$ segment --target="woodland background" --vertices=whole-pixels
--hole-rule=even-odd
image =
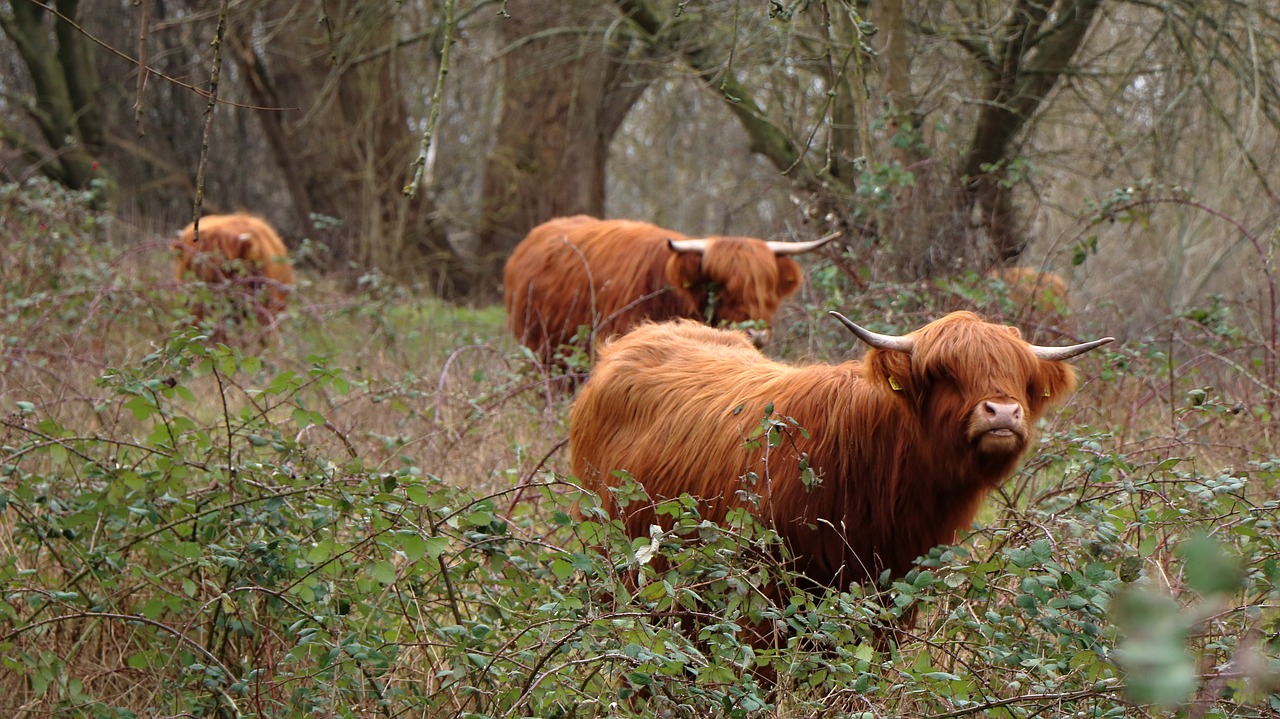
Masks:
[[[1280,503],[1277,252],[1280,248],[1280,9],[1263,0],[962,0],[938,2],[547,1],[0,0],[0,714],[27,717],[573,716],[1270,717],[1280,710]],[[1018,475],[992,496],[961,546],[935,549],[910,576],[771,606],[756,588],[796,579],[775,563],[776,535],[746,520],[724,530],[703,526],[689,504],[672,503],[680,530],[632,543],[607,522],[571,520],[578,493],[563,445],[570,396],[554,392],[506,330],[498,301],[501,263],[531,225],[575,212],[649,220],[681,231],[809,240],[839,228],[844,237],[805,260],[807,284],[780,312],[772,357],[837,362],[859,352],[825,313],[833,308],[876,330],[906,331],[960,306],[1018,324],[1045,344],[1112,334],[1121,340],[1078,361],[1081,389],[1047,420]],[[301,282],[278,335],[218,346],[190,322],[190,305],[216,293],[174,281],[169,241],[196,214],[245,209],[282,229]],[[1003,264],[1053,270],[1070,283],[1069,307],[1025,297],[985,273]],[[786,624],[792,642],[767,650],[745,644],[740,628],[764,620]],[[679,616],[693,609],[717,618],[691,637]],[[754,441],[776,441],[779,419],[762,416]],[[768,664],[780,678],[777,692],[756,682],[752,670]],[[671,561],[661,576],[642,560],[656,551]]]
[[[281,227],[295,249],[308,239],[316,267],[338,270],[351,261],[447,297],[494,298],[504,258],[528,228],[554,215],[579,213],[647,219],[689,233],[733,233],[778,238],[815,236],[830,228],[846,229],[844,263],[862,280],[913,280],[1014,262],[1059,270],[1078,290],[1077,307],[1115,301],[1129,321],[1146,324],[1220,293],[1257,310],[1271,301],[1259,274],[1269,260],[1279,198],[1275,164],[1280,18],[1267,2],[810,2],[363,2],[344,0],[287,7],[271,2],[188,3],[180,0],[98,3],[54,0],[0,5],[0,173],[13,181],[43,174],[75,190],[93,187],[141,242],[190,222],[198,190],[202,212],[257,211]]]

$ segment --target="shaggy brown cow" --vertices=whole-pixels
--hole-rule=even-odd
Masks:
[[[553,219],[533,229],[517,247],[505,265],[504,292],[509,326],[521,343],[533,350],[544,363],[552,364],[562,346],[571,344],[583,325],[591,334],[580,347],[589,348],[591,340],[626,331],[644,319],[698,318],[713,325],[754,320],[768,326],[782,300],[799,289],[803,279],[800,267],[788,255],[810,251],[835,238],[839,233],[816,241],[797,243],[770,242],[746,237],[712,237],[693,240],[679,233],[642,222],[598,219],[582,215]],[[758,345],[768,338],[768,330],[763,327],[748,331]]]
[[[884,569],[901,576],[932,546],[954,542],[957,531],[968,526],[986,493],[1010,476],[1030,442],[1032,429],[1047,407],[1074,390],[1075,377],[1065,360],[1112,340],[1108,338],[1064,348],[1037,347],[1022,340],[1016,328],[987,323],[971,312],[955,312],[902,337],[873,334],[833,312],[854,334],[872,347],[862,361],[796,366],[774,362],[755,350],[742,332],[714,329],[689,321],[644,325],[601,347],[598,363],[570,411],[570,440],[573,472],[613,516],[621,516],[631,537],[650,536],[650,524],[663,524],[648,501],[619,507],[609,489],[618,483],[615,470],[627,470],[655,503],[687,493],[699,500],[701,517],[720,523],[732,507],[743,507],[776,530],[791,551],[798,570],[819,586],[839,588],[877,576]],[[774,418],[790,418],[809,434],[790,430],[780,443],[745,442],[771,405]],[[819,481],[807,487],[801,476],[802,462],[812,468]],[[759,495],[757,506],[742,495],[744,488]]]
[[[188,225],[174,242],[176,253],[176,276],[180,283],[189,276],[211,285],[230,287],[235,294],[246,296],[261,326],[271,327],[276,315],[284,309],[294,284],[294,276],[284,243],[271,226],[259,217],[242,213],[224,215],[212,215],[200,218],[198,239],[194,222]],[[199,306],[194,310],[201,319],[208,309]]]

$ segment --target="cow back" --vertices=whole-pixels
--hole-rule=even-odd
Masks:
[[[589,341],[625,331],[642,320],[697,316],[697,299],[684,292],[675,292],[667,285],[668,238],[687,239],[683,236],[645,223],[616,220],[605,222],[581,215],[553,220],[536,227],[517,247],[504,268],[504,301],[510,328],[521,343],[534,350],[544,362],[551,362],[557,349],[569,343],[583,326],[588,328]]]

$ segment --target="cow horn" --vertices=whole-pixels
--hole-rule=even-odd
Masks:
[[[830,314],[840,321],[856,336],[871,347],[884,350],[893,350],[907,352],[911,352],[914,345],[914,338],[906,336],[897,336],[880,334],[864,329],[837,312],[831,310]]]
[[[668,238],[668,245],[670,250],[674,252],[683,252],[687,253],[692,252],[704,255],[711,240],[705,239],[696,239],[676,240]]]
[[[1050,361],[1063,361],[1077,356],[1107,343],[1114,341],[1115,337],[1107,337],[1096,340],[1065,347],[1048,347],[1031,345],[1031,349],[1038,359]]]
[[[769,241],[766,243],[768,247],[774,254],[779,256],[799,254],[814,250],[842,235],[842,231],[838,231],[820,239],[806,242],[787,242]]]

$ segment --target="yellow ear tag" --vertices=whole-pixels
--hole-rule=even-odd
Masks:
[[[902,387],[893,376],[889,376],[888,379],[889,384],[892,390],[897,391],[902,391]]]
[[[1050,397],[1051,393],[1050,389],[1047,385],[1044,390],[1043,395],[1045,397]]]

